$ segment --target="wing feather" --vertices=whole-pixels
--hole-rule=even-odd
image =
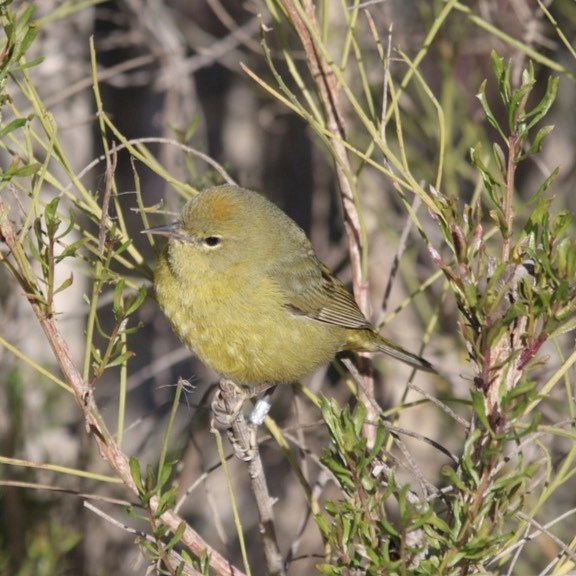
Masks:
[[[352,295],[327,267],[320,262],[313,253],[309,253],[305,259],[300,259],[291,266],[287,266],[286,261],[281,268],[276,268],[271,275],[277,282],[286,299],[285,306],[296,314],[305,316],[318,321],[354,329],[373,328],[361,312]]]

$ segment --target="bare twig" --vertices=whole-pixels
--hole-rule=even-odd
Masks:
[[[576,508],[572,508],[543,525],[521,513],[517,513],[520,518],[527,522],[526,535],[521,540],[506,548],[492,558],[486,565],[491,566],[497,563],[502,558],[509,554],[516,549],[520,549],[528,543],[543,534],[548,536],[555,541],[565,555],[570,558],[576,563],[576,559],[573,552],[567,548],[565,544],[559,539],[553,535],[550,531],[553,526],[559,522],[567,518],[576,514]],[[531,526],[536,528],[533,532],[528,533]]]
[[[381,316],[383,316],[386,311],[389,299],[395,279],[396,279],[399,268],[401,256],[406,248],[407,241],[411,231],[412,231],[414,221],[410,217],[404,225],[396,251],[393,260],[383,298]],[[412,207],[413,212],[416,213],[421,204],[421,200],[419,196],[414,196]],[[380,318],[377,323],[379,325]]]
[[[236,183],[220,164],[204,153],[196,149],[186,145],[173,139],[158,137],[146,137],[142,138],[127,140],[125,144],[118,144],[115,146],[116,152],[133,145],[153,143],[154,144],[165,144],[174,146],[199,158],[211,166],[228,184],[235,185]],[[101,162],[106,160],[106,155],[101,155],[93,160],[79,172],[78,177],[80,179],[93,168]],[[68,186],[73,187],[72,183]]]
[[[98,516],[110,524],[130,534],[136,535],[140,538],[152,543],[157,542],[152,536],[120,522],[119,521],[88,502],[84,502],[84,506]],[[170,549],[167,554],[171,561],[176,563],[182,567],[180,574],[188,576],[202,576],[202,573],[195,569],[186,562],[182,556],[176,553],[174,549]]]
[[[355,201],[352,183],[352,173],[346,148],[342,142],[346,137],[345,124],[339,103],[339,96],[336,79],[330,67],[330,63],[326,61],[321,50],[317,48],[314,38],[310,31],[308,26],[314,26],[315,30],[320,31],[314,12],[314,7],[309,0],[305,0],[306,21],[302,18],[294,0],[281,0],[281,4],[287,12],[296,30],[305,51],[307,62],[316,85],[325,111],[327,128],[334,136],[332,142],[345,217],[345,229],[348,237],[355,296],[363,312],[367,312],[368,308],[367,293],[367,286],[362,276],[362,252],[364,248],[362,241],[360,216]]]
[[[313,514],[313,511],[311,507],[306,507],[304,511],[299,525],[295,532],[287,558],[287,564],[294,559],[295,559],[309,521]],[[318,502],[328,482],[332,477],[330,473],[325,469],[321,469],[312,489],[312,499]]]
[[[98,245],[98,249],[100,254],[104,253],[106,238],[106,232],[109,227],[108,223],[109,217],[109,209],[110,199],[112,194],[117,163],[117,148],[113,145],[106,159],[106,170],[105,187],[103,196],[101,217],[99,226]]]

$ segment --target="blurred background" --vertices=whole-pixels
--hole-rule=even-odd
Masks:
[[[271,83],[274,79],[260,41],[265,36],[275,68],[286,78],[287,67],[277,35],[285,34],[294,47],[293,58],[304,67],[303,53],[289,30],[277,29],[268,3],[255,0],[121,0],[93,3],[44,0],[35,4],[40,31],[31,53],[45,60],[30,71],[78,173],[103,153],[92,89],[89,40],[93,36],[104,108],[127,139],[154,138],[148,147],[172,176],[199,189],[221,181],[209,164],[162,139],[180,142],[206,154],[223,166],[240,185],[265,193],[305,229],[321,259],[346,283],[352,282],[333,158],[306,120],[273,98],[242,70],[241,63]],[[517,78],[528,64],[527,49],[576,73],[575,64],[536,0],[477,0],[450,11],[417,68],[444,111],[448,145],[443,168],[442,193],[467,203],[478,186],[478,176],[468,160],[471,147],[495,138],[476,97],[483,79],[496,117],[500,114],[490,60],[491,50],[512,61]],[[209,430],[209,403],[205,398],[217,378],[182,348],[151,297],[139,312],[142,329],[132,338],[125,450],[155,464],[178,377],[188,378],[192,385],[179,410],[170,455],[179,463],[178,486],[182,494],[205,473],[205,480],[189,496],[181,512],[192,525],[236,564],[240,561],[227,490]],[[57,486],[65,493],[0,486],[0,573],[8,575],[59,575],[144,574],[146,568],[131,535],[88,512],[76,492],[127,498],[123,488],[52,472],[0,465],[3,480]],[[373,321],[387,320],[384,334],[417,353],[440,302],[439,320],[423,354],[453,376],[447,384],[421,374],[415,382],[438,397],[467,398],[473,373],[466,366],[466,348],[457,335],[457,308],[438,282],[416,296],[410,296],[435,269],[417,229],[408,230],[401,265],[384,308],[382,304],[393,261],[408,220],[405,205],[380,171],[357,165],[361,205],[368,232],[370,297]],[[43,384],[7,348],[0,348],[0,455],[108,473],[92,448],[72,399]],[[558,165],[561,173],[555,185],[558,208],[574,209],[576,106],[573,80],[561,75],[559,96],[546,122],[556,126],[537,161],[519,169],[517,212],[521,221],[525,203],[545,176]],[[305,521],[305,497],[278,447],[263,443],[263,455],[278,522],[281,548],[299,559],[291,564],[290,574],[312,574],[323,544],[314,527]],[[402,54],[413,60],[424,46],[446,2],[424,0],[365,1],[385,51],[391,43],[390,75],[398,80],[407,72]],[[438,134],[435,113],[420,84],[413,81],[400,99],[406,156],[417,181],[433,184],[438,166]],[[166,181],[140,163],[133,168],[128,153],[120,152],[115,176],[135,243],[153,266],[155,255],[143,235],[136,207],[134,169],[138,173],[145,203],[176,213],[183,199]],[[0,269],[0,335],[42,365],[50,366],[54,359],[21,293]],[[305,430],[308,450],[318,455],[327,441],[316,411],[287,387],[276,394],[272,415],[295,436]],[[58,302],[59,320],[77,359],[81,362],[89,275],[77,275],[73,290]],[[460,443],[440,411],[420,405],[403,414],[402,424],[455,449]],[[256,517],[243,465],[231,461],[253,566],[261,562]],[[396,382],[408,378],[408,368],[378,359],[377,395],[384,409],[410,399]],[[360,41],[369,78],[362,79],[354,68],[346,70],[351,87],[367,81],[381,107],[383,70],[369,26]],[[307,381],[312,389],[347,403],[351,393],[332,366]],[[572,45],[576,36],[576,4],[571,0],[543,1]],[[109,424],[115,422],[117,385],[113,370],[97,385],[96,396]],[[430,481],[437,482],[443,457],[418,440],[409,446]],[[346,39],[346,2],[328,14],[334,52],[339,54]],[[361,146],[370,146],[354,113],[348,116],[347,132]],[[103,188],[104,170],[102,163],[84,177],[96,193]],[[429,239],[441,247],[433,220],[420,208]],[[132,526],[122,506],[100,503],[109,514]],[[544,83],[554,70],[536,61],[536,75]],[[575,506],[574,492],[557,502],[558,510]],[[311,463],[310,476],[322,483],[321,469]],[[537,553],[552,558],[558,550],[543,546]],[[390,145],[398,145],[391,119]],[[409,304],[392,314],[409,297]]]

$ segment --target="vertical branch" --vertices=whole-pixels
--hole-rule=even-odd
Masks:
[[[509,147],[508,156],[506,180],[506,188],[504,192],[504,216],[505,228],[503,234],[502,258],[503,262],[508,262],[510,258],[510,251],[513,223],[514,216],[513,207],[513,203],[515,184],[516,163],[518,154],[521,150],[520,140],[517,134],[515,133],[509,136],[508,143]]]
[[[346,140],[346,127],[339,101],[339,93],[337,81],[325,52],[317,46],[315,38],[320,38],[320,29],[314,11],[314,3],[310,0],[304,0],[304,16],[294,0],[279,0],[288,14],[304,48],[309,67],[325,112],[327,129],[333,136],[331,142],[335,163],[336,173],[341,195],[344,217],[345,230],[347,234],[353,282],[354,295],[361,311],[369,317],[368,283],[363,271],[363,265],[365,245],[365,237],[354,189],[354,178],[344,141]],[[368,422],[376,417],[370,401],[374,396],[374,383],[372,375],[372,367],[368,357],[360,356],[360,370],[363,375],[363,384],[358,391],[358,397],[365,405],[369,411]],[[366,425],[364,431],[370,443],[374,440],[374,428]]]
[[[348,237],[355,297],[362,311],[366,314],[368,310],[367,285],[362,272],[362,261],[364,245],[360,216],[357,207],[352,183],[353,177],[347,152],[343,142],[346,138],[345,123],[340,107],[337,83],[329,62],[325,58],[322,51],[317,49],[314,38],[308,27],[312,27],[319,34],[319,27],[314,12],[314,6],[310,0],[305,0],[306,22],[302,17],[294,0],[280,0],[281,4],[287,12],[303,46],[312,77],[315,82],[326,116],[326,126],[333,136],[332,145],[336,163],[336,171],[341,193],[344,216],[345,229]]]

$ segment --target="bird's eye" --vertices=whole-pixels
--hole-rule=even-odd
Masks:
[[[208,247],[215,247],[219,245],[222,241],[222,238],[219,236],[209,236],[203,239],[204,244]]]

